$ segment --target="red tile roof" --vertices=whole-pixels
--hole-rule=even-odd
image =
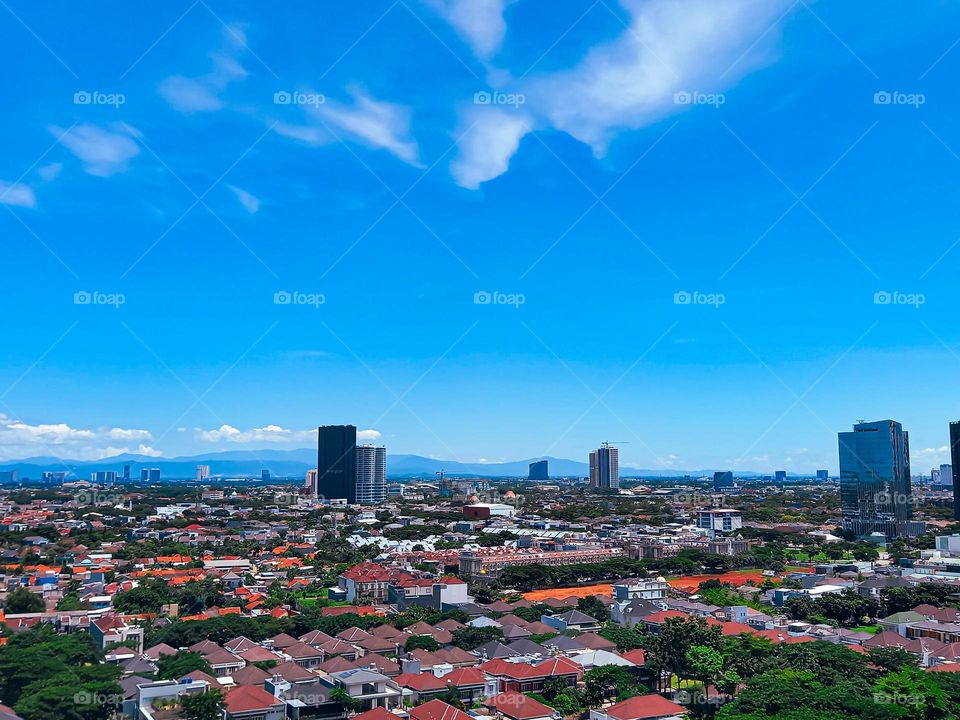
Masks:
[[[484,700],[484,706],[498,711],[504,715],[515,720],[533,720],[534,718],[551,717],[555,710],[526,695],[516,692],[506,692]]]
[[[606,709],[607,715],[618,720],[639,720],[651,718],[667,717],[675,715],[685,715],[687,711],[683,706],[674,703],[659,695],[652,694],[632,698],[616,704]]]
[[[439,700],[432,700],[424,704],[410,709],[408,714],[415,720],[472,720],[470,716],[463,712]]]

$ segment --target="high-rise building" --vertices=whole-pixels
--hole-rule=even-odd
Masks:
[[[125,483],[130,481],[130,465],[126,464],[123,468],[123,480]]]
[[[308,489],[311,495],[314,496],[316,492],[317,476],[317,469],[311,469],[307,471],[305,479],[305,485]]]
[[[161,478],[161,473],[160,468],[151,468],[149,471],[149,482],[160,482]]]
[[[379,504],[384,502],[386,498],[386,448],[382,446],[363,445],[356,447],[356,502],[362,504]]]
[[[202,481],[206,479],[210,476],[210,465],[197,465],[196,470],[196,481]]]
[[[732,471],[718,471],[714,473],[713,483],[715,491],[720,491],[726,488],[730,488],[734,487],[734,479]]]
[[[844,528],[861,535],[880,531],[892,538],[922,534],[924,524],[912,521],[912,496],[908,434],[899,423],[891,420],[855,423],[851,432],[838,433],[839,449],[841,509]]]
[[[42,481],[46,483],[62,483],[66,478],[66,472],[44,471],[42,474]]]
[[[141,469],[140,477],[141,481],[149,481],[150,469],[145,467]]]
[[[939,477],[939,485],[952,485],[952,466],[949,464],[941,464],[938,471]]]
[[[600,447],[589,454],[590,481],[591,487],[602,489],[619,489],[619,481],[618,449],[605,442]]]
[[[829,471],[822,469],[816,471],[816,479],[819,481],[824,481],[829,480]]]
[[[960,421],[950,422],[949,429],[953,489],[954,501],[954,519],[960,519]]]
[[[270,482],[271,476],[269,469],[261,469],[261,481],[266,482]]]
[[[117,471],[93,471],[90,476],[90,482],[101,484],[112,484],[116,482],[117,478]]]
[[[317,488],[314,494],[327,500],[346,499],[348,503],[356,503],[356,441],[357,427],[352,425],[338,425],[318,427],[318,445]]]
[[[6,470],[4,471],[0,471],[0,483],[17,483],[19,478],[18,470]]]
[[[549,479],[548,460],[541,460],[529,463],[528,479],[534,481],[540,481]]]
[[[774,479],[776,483],[785,483],[787,476],[786,470],[776,470]]]

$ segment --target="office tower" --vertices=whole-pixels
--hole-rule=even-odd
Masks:
[[[816,471],[816,479],[819,481],[824,481],[829,480],[829,471],[821,469]]]
[[[619,483],[618,449],[605,442],[600,447],[589,454],[590,481],[591,487],[602,489],[618,489]]]
[[[774,479],[776,483],[784,483],[786,480],[787,474],[785,470],[776,470]]]
[[[150,472],[148,468],[141,468],[141,470],[140,477],[141,481],[149,481],[149,474]]]
[[[262,469],[261,472],[261,481],[268,482],[270,481],[271,477],[270,471],[267,469]]]
[[[356,448],[356,502],[362,504],[379,504],[384,502],[386,498],[386,450],[384,446],[363,445]]]
[[[534,481],[541,481],[549,479],[548,462],[546,459],[529,463],[528,479]]]
[[[954,500],[953,504],[954,510],[954,518],[960,520],[960,421],[950,422],[949,429],[951,459],[953,490]]]
[[[305,486],[309,489],[311,496],[315,496],[316,492],[317,476],[317,469],[311,469],[307,471],[305,481]]]
[[[66,472],[42,471],[42,481],[45,483],[62,483],[66,478]]]
[[[112,484],[116,482],[117,478],[117,471],[95,471],[91,473],[90,481],[99,484]]]
[[[125,483],[130,481],[130,465],[124,465],[123,472],[123,480]]]
[[[939,470],[939,485],[952,485],[952,466],[948,464],[941,464]]]
[[[202,481],[210,477],[210,465],[197,465],[196,470],[196,481]]]
[[[14,470],[8,471],[0,471],[0,483],[14,483],[18,482],[19,474],[18,476],[18,471]]]
[[[314,494],[327,500],[338,499],[346,499],[348,503],[356,503],[356,426],[350,425],[318,427],[318,457],[317,488]]]
[[[852,432],[838,433],[839,449],[841,509],[844,527],[860,535],[882,532],[891,538],[919,535],[923,532],[923,523],[912,522],[912,496],[909,453],[909,436],[900,423],[890,420],[854,424]]]
[[[715,491],[720,491],[726,488],[730,488],[734,487],[734,480],[732,471],[718,471],[714,473],[713,483]]]
[[[149,471],[149,482],[160,482],[161,478],[161,472],[159,468],[151,468]]]

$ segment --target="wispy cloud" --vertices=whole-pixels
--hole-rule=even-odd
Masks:
[[[316,428],[301,430],[294,430],[271,424],[262,427],[243,430],[228,424],[223,424],[218,429],[205,430],[201,428],[194,428],[195,435],[198,440],[211,443],[268,444],[316,443],[317,432]],[[375,440],[381,436],[381,432],[371,429],[357,431],[358,440]]]
[[[249,214],[254,214],[259,210],[260,202],[258,198],[247,191],[235,185],[229,184],[226,187],[232,192],[247,211]]]
[[[481,59],[490,58],[500,47],[507,28],[503,15],[505,2],[501,0],[424,0],[427,5],[431,7],[457,31],[471,47],[474,53]]]
[[[326,123],[375,148],[385,149],[406,162],[417,166],[419,152],[417,144],[410,135],[411,113],[409,108],[401,105],[375,99],[359,88],[350,88],[349,91],[353,98],[353,104],[339,103],[332,100],[314,107],[312,111]]]
[[[625,130],[641,128],[689,106],[677,102],[676,93],[688,92],[712,93],[730,86],[745,73],[771,60],[769,48],[775,32],[767,32],[789,5],[789,0],[620,0],[631,15],[629,26],[616,38],[593,48],[582,61],[569,69],[518,80],[503,79],[498,86],[523,96],[522,113],[487,105],[470,109],[461,120],[462,128],[475,126],[460,143],[459,156],[451,165],[455,179],[468,188],[505,172],[522,135],[517,118],[527,118],[532,129],[550,128],[562,131],[590,146],[597,157],[603,156],[614,136]]]
[[[173,75],[166,78],[161,82],[159,89],[160,94],[172,108],[182,113],[214,112],[226,106],[220,95],[230,83],[245,78],[248,73],[239,61],[237,57],[246,45],[245,34],[240,26],[230,26],[224,31],[226,47],[223,51],[211,54],[211,58],[213,66],[210,72],[196,77]]]
[[[81,124],[65,130],[56,126],[49,126],[50,133],[59,138],[61,143],[83,162],[87,173],[102,177],[107,177],[126,170],[131,159],[139,154],[140,148],[133,138],[137,136],[137,131],[127,124],[115,124],[106,129],[90,124]]]
[[[0,180],[0,203],[10,205],[32,208],[36,206],[36,199],[33,189],[26,185],[18,183],[12,183]]]

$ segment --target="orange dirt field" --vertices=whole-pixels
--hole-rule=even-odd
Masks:
[[[679,577],[668,580],[670,586],[690,593],[698,589],[701,583],[712,579],[735,585],[741,585],[751,580],[758,585],[766,579],[760,570],[744,570],[711,575],[707,574]],[[554,589],[546,589],[523,593],[525,599],[536,602],[549,598],[564,599],[570,597],[585,597],[591,595],[611,595],[612,586],[608,582],[586,586]],[[810,571],[796,567],[793,571],[799,572]]]

